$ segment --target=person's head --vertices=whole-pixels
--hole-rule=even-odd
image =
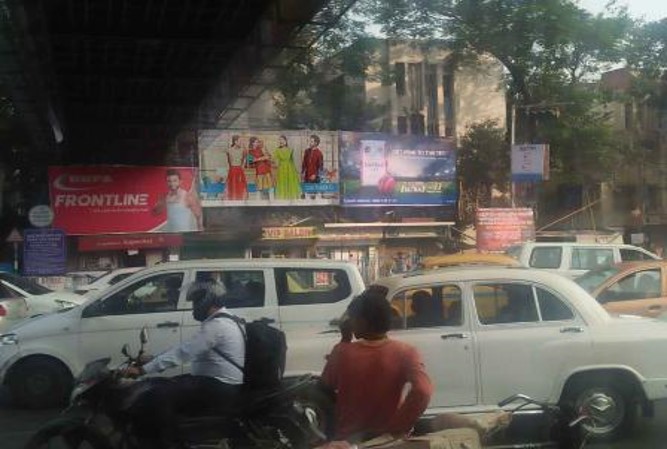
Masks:
[[[166,172],[167,185],[170,191],[176,191],[180,188],[181,184],[181,176],[179,171],[175,169],[168,169]]]
[[[280,135],[279,138],[279,146],[281,147],[285,147],[288,145],[288,141],[285,135]]]
[[[187,300],[192,303],[193,312],[193,318],[197,321],[202,322],[215,313],[224,306],[226,299],[227,293],[223,283],[210,282],[196,282],[188,289]]]
[[[310,145],[311,147],[315,147],[319,145],[320,143],[320,139],[318,135],[313,134],[313,135],[310,136]]]
[[[376,293],[372,293],[367,291],[358,296],[353,300],[348,308],[347,313],[352,330],[356,338],[365,339],[376,339],[383,338],[391,327],[392,311],[390,303],[386,300],[384,296]]]
[[[231,139],[231,146],[237,146],[240,139],[240,136],[238,135],[233,135]]]
[[[250,137],[248,141],[249,147],[249,148],[253,149],[254,148],[258,145],[259,140],[258,138],[253,136],[254,137]]]
[[[427,315],[432,312],[431,307],[432,297],[427,291],[423,290],[419,290],[412,295],[412,302],[411,307],[414,313],[421,316],[423,315]]]

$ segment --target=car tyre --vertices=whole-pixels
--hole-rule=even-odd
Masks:
[[[581,429],[591,441],[615,441],[628,435],[634,427],[637,415],[637,403],[632,394],[632,387],[625,382],[616,379],[602,380],[589,379],[575,385],[567,396],[567,401],[578,413],[583,412],[590,416],[591,420],[581,423]]]
[[[31,409],[54,408],[65,404],[72,386],[72,377],[67,368],[58,361],[45,357],[34,357],[18,363],[9,373],[8,384],[14,404],[20,407]]]

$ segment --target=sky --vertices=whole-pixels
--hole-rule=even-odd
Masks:
[[[648,21],[655,21],[667,17],[667,0],[618,0],[618,5],[627,5],[631,16]],[[580,0],[580,5],[594,13],[603,12],[608,1],[609,0]]]

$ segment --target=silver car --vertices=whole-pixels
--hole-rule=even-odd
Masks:
[[[4,285],[0,284],[0,335],[14,324],[28,317],[29,313],[25,299],[18,296]]]

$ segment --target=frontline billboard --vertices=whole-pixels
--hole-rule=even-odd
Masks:
[[[340,166],[342,190],[342,203],[346,205],[391,205],[422,206],[455,205],[457,200],[456,173],[456,155],[453,144],[448,140],[416,136],[392,136],[384,134],[343,132],[340,135]]]
[[[54,212],[54,227],[62,229],[69,235],[158,232],[189,232],[202,230],[202,212],[196,188],[197,169],[188,167],[84,166],[54,166],[49,168],[49,182],[51,205]]]

